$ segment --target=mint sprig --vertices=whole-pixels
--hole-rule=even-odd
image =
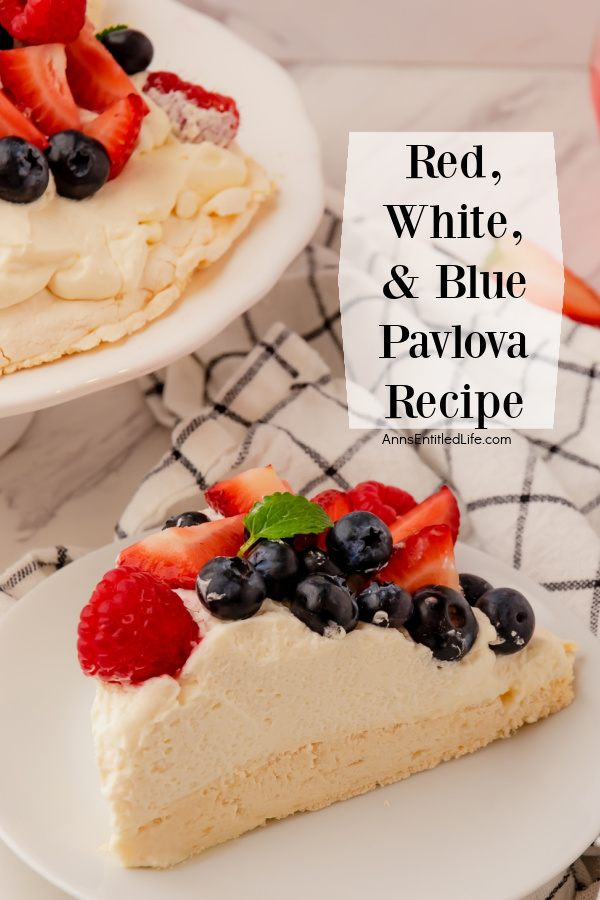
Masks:
[[[122,24],[117,24],[106,28],[96,34],[96,38],[101,41],[108,35],[114,32],[125,30],[127,30],[129,26]]]
[[[237,554],[242,557],[259,539],[280,540],[300,534],[319,534],[332,526],[333,522],[321,506],[308,500],[304,496],[281,492],[269,495],[256,503],[244,519],[244,524],[250,535]]]

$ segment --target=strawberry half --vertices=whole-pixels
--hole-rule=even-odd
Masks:
[[[217,483],[205,491],[205,500],[212,509],[225,516],[229,516],[248,513],[254,504],[268,495],[279,492],[291,492],[289,484],[280,478],[271,465],[261,468],[253,468],[231,478]]]
[[[354,509],[350,501],[349,493],[335,489],[329,489],[323,491],[311,498],[311,502],[319,504],[329,516],[333,522],[336,522],[345,515]],[[294,544],[297,549],[304,549],[310,546],[316,546],[325,552],[327,531],[319,535],[307,535],[298,536]]]
[[[376,576],[376,580],[383,583],[392,582],[412,593],[422,587],[433,584],[446,586],[459,591],[460,584],[454,556],[454,544],[452,532],[447,525],[434,525],[423,529],[417,533],[411,535],[400,545],[395,547],[388,563]]]
[[[450,530],[454,543],[457,538],[460,525],[460,512],[455,496],[447,486],[443,486],[441,489],[403,515],[399,517],[389,526],[395,544],[401,542],[410,535],[418,532],[425,527],[435,525],[446,525]]]
[[[163,108],[169,117],[175,134],[184,141],[194,143],[209,141],[220,146],[228,146],[235,137],[239,126],[239,111],[233,98],[205,90],[203,87],[183,80],[173,73],[160,71],[149,74],[143,90],[155,103]]]
[[[118,560],[118,565],[130,566],[149,573],[172,587],[194,589],[197,574],[207,562],[217,556],[233,556],[239,551],[244,539],[243,515],[193,526],[178,528],[169,528],[149,536],[122,551]]]
[[[67,62],[67,75],[72,92],[79,106],[92,111],[103,112],[118,100],[123,99],[136,92],[134,84],[111,54],[96,36],[94,26],[87,21],[78,38],[66,46]],[[147,112],[146,104],[142,102]]]
[[[0,138],[11,136],[21,137],[43,150],[47,147],[48,143],[46,138],[24,114],[17,109],[4,93],[0,89]],[[1,57],[4,50],[0,54]]]
[[[0,0],[0,24],[15,38],[27,44],[67,43],[76,39],[85,22],[86,0]]]
[[[0,52],[0,79],[5,90],[26,110],[33,121],[46,135],[52,135],[59,131],[70,129],[80,129],[80,115],[66,78],[66,58],[64,46],[56,43],[40,46],[35,46],[4,51]]]
[[[109,179],[113,179],[118,176],[133,153],[138,140],[143,119],[147,112],[147,107],[138,93],[133,93],[123,99],[115,102],[110,108],[93,120],[83,125],[83,131],[89,136],[96,139],[105,147],[111,162]]]
[[[527,282],[526,299],[534,304],[557,312],[561,311],[560,301],[562,296],[562,314],[576,321],[595,326],[600,325],[600,295],[580,278],[539,246],[530,242],[525,242],[517,247],[506,241],[501,241],[486,261],[484,267],[502,271],[507,274],[515,270],[524,272]],[[562,294],[560,290],[564,278],[564,288]]]

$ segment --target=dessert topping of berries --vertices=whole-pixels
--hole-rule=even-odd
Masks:
[[[116,26],[105,30],[98,35],[98,39],[101,41],[118,63],[129,76],[146,70],[152,61],[154,54],[154,49],[152,43],[148,37],[140,31],[121,26]]]
[[[415,641],[429,647],[436,659],[448,661],[455,661],[464,657],[473,646],[479,630],[477,621],[471,607],[461,593],[442,585],[430,585],[417,591],[413,596],[414,608],[413,613],[406,625],[408,632]]]
[[[379,517],[367,511],[354,511],[344,516],[336,522],[327,535],[327,547],[333,561],[346,573],[370,574],[382,568],[389,560],[393,544],[389,528]]]
[[[21,107],[40,130],[47,136],[66,129],[78,129],[80,125],[80,114],[67,81],[65,48],[57,43],[40,46],[25,47],[0,52],[0,78],[4,89]]]
[[[281,540],[260,540],[249,552],[247,559],[252,566],[263,578],[266,586],[268,596],[275,600],[283,600],[293,595],[299,571],[299,562],[294,549],[287,543]]]
[[[77,38],[85,22],[86,0],[0,0],[0,23],[13,38],[28,44],[69,43]]]
[[[413,601],[410,593],[402,588],[392,583],[381,584],[374,582],[357,595],[357,599],[360,620],[382,627],[400,628],[405,625],[413,610]]]
[[[309,576],[298,584],[294,598],[291,604],[291,612],[312,630],[327,637],[336,637],[355,629],[358,619],[358,605],[350,593],[343,579],[335,576],[317,574]]]
[[[74,200],[82,200],[95,194],[107,181],[111,166],[110,160],[104,146],[98,141],[76,130],[65,130],[52,135],[46,154],[50,168],[53,174],[58,194]]]
[[[492,589],[492,585],[487,581],[481,577],[473,574],[465,573],[461,573],[459,577],[460,586],[465,597],[471,606],[475,606],[480,597],[487,591]]]
[[[183,80],[174,73],[160,71],[150,73],[143,90],[155,103],[163,108],[169,117],[175,134],[182,141],[193,143],[208,141],[223,147],[228,146],[236,136],[239,125],[239,113],[235,101],[230,97],[207,91],[202,87]]]
[[[109,179],[114,179],[119,175],[130,158],[136,146],[140,132],[143,119],[147,112],[147,107],[138,93],[132,93],[126,97],[116,101],[104,112],[83,126],[85,133],[101,143],[105,149],[109,157],[111,165]]]
[[[197,593],[201,602],[211,614],[220,619],[235,620],[250,618],[258,612],[267,594],[265,582],[263,578],[248,561],[239,557],[226,557],[220,556],[213,559],[202,568],[197,577],[196,586]]]
[[[14,203],[30,203],[40,198],[44,193],[48,185],[49,177],[49,170],[47,161],[43,153],[34,145],[18,137],[5,137],[0,139],[0,199]]]
[[[519,591],[508,588],[498,588],[488,590],[478,599],[476,606],[489,618],[497,633],[497,640],[490,645],[492,650],[497,654],[511,654],[520,650],[529,643],[533,635],[535,627],[535,614],[528,600]]]
[[[195,511],[189,511],[187,512],[179,513],[167,519],[163,527],[163,530],[175,527],[189,527],[202,524],[210,521],[207,515],[201,512]]]
[[[104,681],[125,684],[138,684],[152,677],[165,675],[176,676],[201,638],[198,626],[177,594],[150,574],[124,566],[120,566],[108,572],[96,587],[88,603],[81,612],[78,630],[78,653],[80,664],[85,674],[98,677]]]

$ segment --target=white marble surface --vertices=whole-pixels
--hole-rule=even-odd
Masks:
[[[481,48],[471,35],[470,56],[465,60],[465,43],[442,54],[438,38],[396,57],[383,47],[377,62],[326,62],[327,57],[345,58],[357,55],[357,47],[317,39],[315,29],[304,28],[296,45],[289,42],[294,28],[283,29],[280,9],[268,30],[249,20],[241,0],[233,0],[226,12],[218,0],[211,7],[241,31],[253,31],[254,38],[288,61],[322,140],[325,171],[330,185],[343,190],[347,134],[349,130],[426,130],[449,129],[550,130],[555,131],[565,259],[569,265],[600,289],[600,255],[597,235],[600,224],[600,141],[590,106],[587,63],[598,4],[582,2],[573,16],[573,6],[556,2],[543,4],[508,3],[508,7],[523,10],[523,23],[514,47]],[[56,543],[93,547],[110,541],[117,515],[145,473],[167,448],[168,435],[151,417],[137,384],[129,384],[39,413],[20,443],[0,461],[0,570],[32,547]],[[10,900],[57,900],[61,895],[17,863],[0,846],[0,897]],[[481,59],[497,59],[502,65],[482,65]],[[529,33],[528,52],[517,51]],[[266,0],[255,7],[265,16]],[[504,16],[498,28],[508,28]]]

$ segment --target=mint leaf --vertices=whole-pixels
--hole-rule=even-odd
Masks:
[[[122,24],[110,26],[95,34],[98,40],[102,41],[104,37],[114,32],[123,30],[127,30],[129,26]]]
[[[249,533],[249,537],[241,548],[238,555],[243,556],[252,545],[261,539],[278,540],[292,537],[298,534],[318,534],[331,527],[333,522],[324,510],[317,504],[311,502],[303,496],[283,492],[269,495],[256,503],[244,519],[244,524]]]

